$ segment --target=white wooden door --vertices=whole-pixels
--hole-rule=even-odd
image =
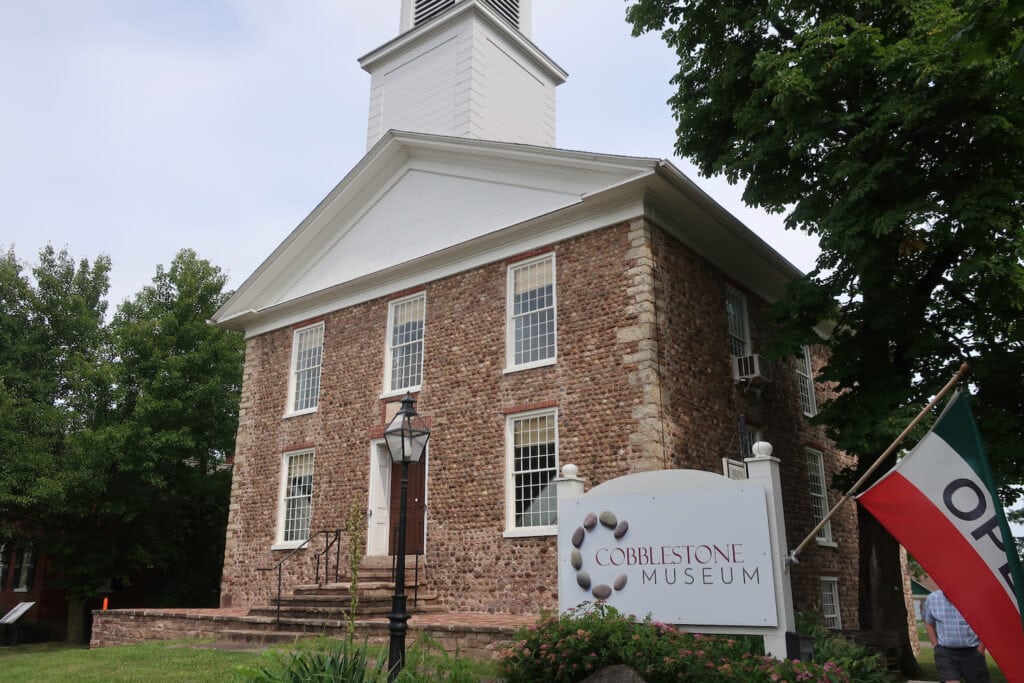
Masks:
[[[382,441],[371,444],[370,463],[370,482],[368,508],[369,512],[366,555],[387,555],[389,546],[390,495],[392,464],[386,447]]]

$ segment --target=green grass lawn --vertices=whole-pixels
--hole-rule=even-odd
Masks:
[[[159,642],[95,649],[77,648],[55,643],[0,648],[0,681],[24,681],[125,682],[162,681],[171,682],[230,681],[244,667],[253,663],[259,655],[251,652],[223,651],[196,647],[198,641],[180,641],[176,642]]]
[[[284,655],[303,650],[321,651],[337,645],[338,641],[321,637],[303,640],[274,652],[223,650],[208,648],[210,641],[193,640],[167,641],[95,649],[79,648],[57,643],[50,643],[0,648],[0,682],[121,682],[217,682],[243,680],[249,674]],[[493,661],[480,661],[464,657],[455,658],[445,654],[438,644],[422,636],[407,649],[407,670],[413,680],[431,681],[438,680],[475,681],[494,678],[498,669]],[[387,646],[369,645],[367,652],[370,665],[388,658]],[[357,641],[356,648],[364,645]]]
[[[67,681],[80,682],[176,682],[229,681],[237,679],[244,670],[253,665],[261,655],[255,652],[218,650],[201,647],[203,641],[169,641],[95,649],[77,648],[57,643],[39,644],[0,648],[0,681],[49,682]],[[923,670],[923,680],[938,681],[931,647],[923,646],[918,661]],[[990,656],[989,665],[993,683],[1007,683]],[[928,643],[922,626],[919,632],[923,643]],[[493,675],[493,669],[486,672]]]

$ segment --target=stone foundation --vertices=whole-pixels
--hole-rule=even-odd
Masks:
[[[272,620],[247,618],[245,609],[172,610],[141,609],[97,611],[93,613],[93,626],[90,647],[97,648],[153,641],[195,638],[221,639],[224,631],[250,629],[260,625],[268,643],[275,632],[267,629]],[[407,645],[411,646],[425,634],[449,653],[484,659],[496,657],[500,649],[510,644],[517,627],[536,621],[533,617],[487,614],[446,614],[416,615],[408,624]],[[356,620],[356,638],[376,644],[386,644],[389,639],[387,619]],[[312,638],[324,633],[336,636],[346,633],[342,622],[326,622],[321,629],[307,629],[307,635]]]

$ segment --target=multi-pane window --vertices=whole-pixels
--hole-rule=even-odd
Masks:
[[[738,357],[750,355],[749,329],[746,297],[742,292],[727,286],[725,292],[725,297],[728,327],[729,347],[730,355]]]
[[[13,590],[22,592],[31,590],[34,576],[35,562],[35,557],[32,549],[28,548],[15,553],[13,572],[14,577]]]
[[[812,363],[809,347],[802,346],[796,358],[796,370],[799,395],[803,414],[811,418],[817,414]]]
[[[425,294],[392,302],[389,308],[387,364],[385,373],[386,381],[386,393],[417,389],[421,385],[422,377],[425,310]]]
[[[309,537],[313,483],[314,451],[308,450],[283,455],[283,481],[281,498],[281,513],[278,538],[279,542],[292,544],[303,541]]]
[[[319,396],[324,333],[324,327],[322,323],[296,330],[294,335],[290,392],[289,412],[307,412],[317,409]]]
[[[823,455],[820,451],[808,448],[806,454],[808,473],[809,493],[811,504],[813,522],[816,525],[824,519],[828,511],[828,500]],[[819,543],[832,543],[831,521],[827,521],[817,532],[816,538]]]
[[[556,488],[554,483],[558,470],[557,433],[557,414],[553,411],[515,416],[508,419],[509,479],[508,524],[510,530],[532,529],[545,532],[552,531],[556,523],[557,503]]]
[[[552,362],[556,355],[555,264],[553,254],[542,258],[515,265],[509,268],[508,315],[508,367],[513,368],[526,367]]]
[[[821,595],[821,606],[824,623],[827,628],[834,629],[842,629],[842,624],[840,612],[838,585],[838,579],[834,577],[820,577]]]

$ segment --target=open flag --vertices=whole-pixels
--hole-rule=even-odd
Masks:
[[[991,469],[965,396],[957,392],[933,428],[889,473],[856,498],[912,554],[970,623],[1009,681],[1024,682],[1024,581],[1016,548],[995,488]]]

